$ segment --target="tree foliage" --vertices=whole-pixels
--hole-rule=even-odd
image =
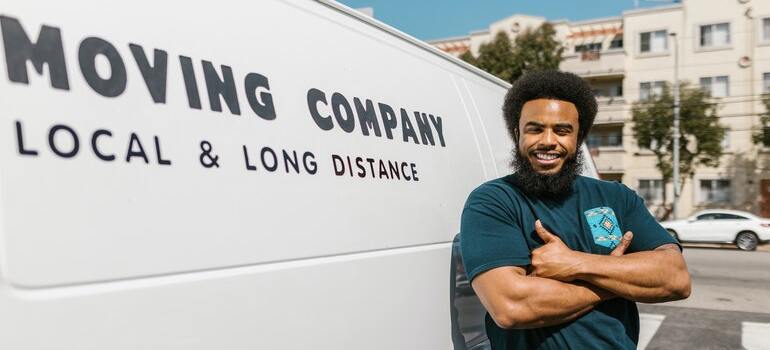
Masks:
[[[460,58],[508,82],[512,82],[528,71],[550,69],[557,69],[562,60],[563,47],[559,41],[555,39],[555,31],[552,25],[547,22],[536,29],[527,29],[516,37],[513,42],[505,32],[498,32],[492,41],[481,45],[478,57],[469,52],[464,53]]]
[[[722,152],[722,145],[727,129],[719,123],[716,103],[710,103],[710,96],[707,92],[697,87],[692,87],[684,82],[680,88],[680,176],[680,184],[684,184],[685,180],[692,177],[699,166],[718,167]],[[651,100],[635,102],[632,107],[633,135],[638,145],[653,152],[656,157],[656,167],[661,173],[664,185],[671,182],[673,177],[673,118],[674,98],[668,85],[665,85],[661,96],[654,96]],[[670,205],[666,211],[661,219],[667,218],[670,213]],[[666,205],[666,191],[663,192],[663,200]]]

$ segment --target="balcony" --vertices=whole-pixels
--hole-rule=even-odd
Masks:
[[[623,123],[631,120],[631,113],[630,111],[631,106],[622,96],[618,97],[604,97],[598,96],[597,99],[598,110],[594,124],[604,124]]]
[[[578,53],[569,55],[565,55],[560,67],[561,70],[572,72],[585,78],[598,77],[623,77],[625,74],[625,51],[621,48],[601,51],[585,51]]]

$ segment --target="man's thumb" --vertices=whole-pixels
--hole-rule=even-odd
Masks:
[[[633,233],[631,231],[627,231],[623,236],[619,244],[613,250],[610,254],[610,255],[615,256],[622,256],[630,245],[633,237]]]
[[[535,229],[538,235],[544,242],[544,243],[548,243],[554,240],[558,240],[558,237],[548,231],[542,224],[540,220],[536,220],[535,225]]]

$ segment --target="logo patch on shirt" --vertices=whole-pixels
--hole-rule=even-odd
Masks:
[[[622,234],[620,230],[616,216],[612,208],[606,207],[598,207],[585,211],[584,213],[591,231],[595,244],[603,246],[612,249],[616,247],[622,238]]]

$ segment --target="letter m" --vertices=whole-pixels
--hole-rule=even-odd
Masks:
[[[36,41],[32,42],[17,19],[0,15],[0,23],[4,45],[8,76],[10,81],[20,83],[29,84],[27,68],[27,61],[31,61],[32,65],[38,73],[42,75],[44,64],[47,64],[52,87],[69,91],[68,79],[63,50],[60,29],[43,25]]]

